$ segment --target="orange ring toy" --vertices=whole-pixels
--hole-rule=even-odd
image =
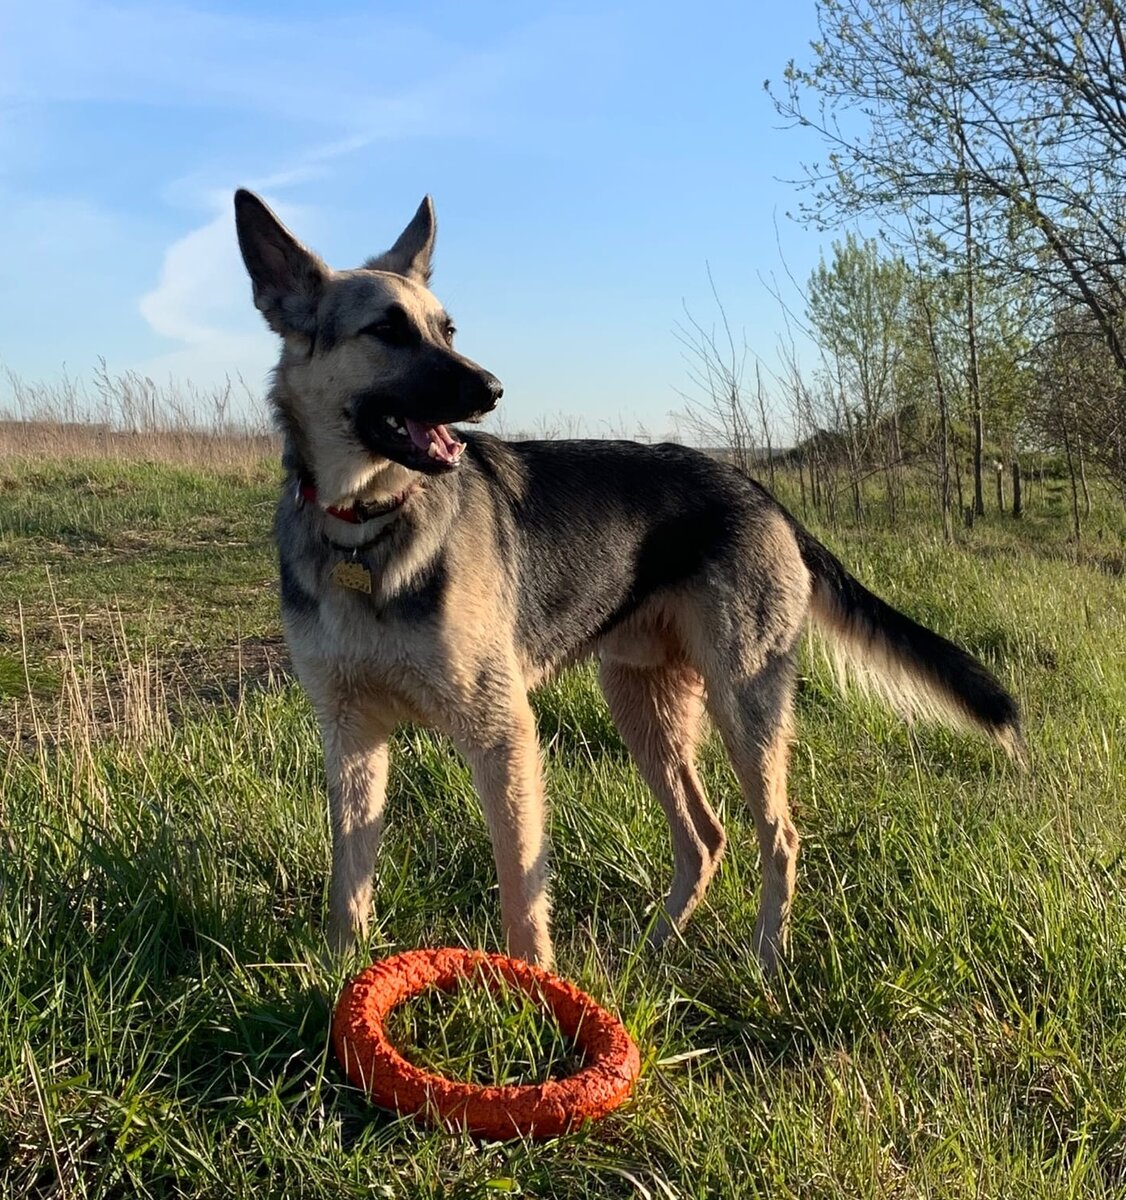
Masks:
[[[629,1093],[641,1069],[638,1049],[621,1022],[573,984],[521,960],[479,951],[444,948],[404,952],[370,966],[346,984],[337,1003],[332,1024],[332,1043],[349,1079],[381,1107],[420,1116],[429,1122],[499,1140],[523,1136],[546,1138],[571,1130],[585,1121],[600,1118],[618,1106]],[[483,1086],[449,1080],[411,1064],[392,1046],[383,1029],[384,1018],[400,1003],[432,986],[449,991],[475,972],[481,973],[484,984],[509,984],[546,1007],[584,1055],[585,1065],[570,1077],[529,1085]]]

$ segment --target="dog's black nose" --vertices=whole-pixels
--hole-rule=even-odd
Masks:
[[[487,390],[491,398],[490,409],[495,408],[499,400],[503,394],[503,387],[500,381],[490,373],[486,373],[484,381]]]

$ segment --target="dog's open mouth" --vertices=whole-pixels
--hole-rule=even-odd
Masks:
[[[418,470],[433,472],[451,469],[457,466],[465,447],[454,430],[443,424],[430,424],[409,418],[401,418],[385,415],[377,423],[378,450],[402,465]]]

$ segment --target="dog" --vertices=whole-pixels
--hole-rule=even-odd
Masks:
[[[269,397],[284,438],[285,482],[275,516],[283,623],[295,670],[315,709],[324,743],[332,837],[328,940],[340,954],[366,934],[387,783],[389,740],[398,723],[413,721],[445,732],[469,763],[491,836],[508,951],[543,967],[552,964],[543,784],[529,689],[563,667],[593,655],[613,721],[670,823],[675,867],[653,943],[681,928],[703,896],[725,852],[726,833],[705,795],[693,760],[705,711],[717,728],[754,819],[761,853],[762,895],[752,945],[766,973],[785,951],[799,842],[786,792],[798,640],[812,619],[850,670],[909,716],[935,717],[981,730],[1017,759],[1022,747],[1018,706],[993,675],[972,656],[877,598],[763,488],[728,464],[682,445],[586,440],[509,442],[452,427],[481,420],[502,397],[499,379],[455,349],[454,323],[429,287],[436,223],[429,196],[389,250],[354,270],[333,270],[295,238],[254,193],[235,194],[236,232],[258,310],[283,342]]]

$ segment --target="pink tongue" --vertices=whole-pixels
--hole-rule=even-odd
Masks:
[[[416,447],[429,455],[447,463],[456,463],[465,446],[452,435],[445,425],[429,426],[406,417],[405,423],[409,436]]]

